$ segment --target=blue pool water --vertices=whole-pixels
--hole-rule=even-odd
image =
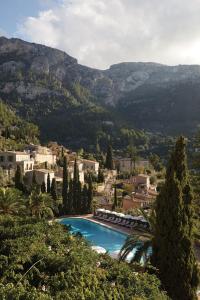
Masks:
[[[117,251],[119,251],[123,245],[127,237],[127,235],[114,230],[113,230],[101,225],[85,219],[79,218],[65,218],[58,221],[62,224],[67,225],[71,225],[71,231],[74,233],[80,232],[88,241],[92,244],[96,246],[100,246],[104,248],[110,253]]]

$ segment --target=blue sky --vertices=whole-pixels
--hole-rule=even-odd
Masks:
[[[39,11],[55,7],[60,1],[61,0],[0,0],[0,29],[4,32],[10,37],[17,36],[18,26],[23,23],[23,22],[28,16],[37,17]]]
[[[170,65],[183,64],[200,64],[200,0],[93,0],[0,0],[0,35],[6,34],[9,37],[18,37],[27,41],[38,43],[57,48],[63,50],[73,57],[77,58],[80,63],[89,66],[103,69],[107,68],[112,64],[129,61],[148,61],[162,63]]]

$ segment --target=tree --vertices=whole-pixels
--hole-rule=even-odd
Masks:
[[[127,147],[128,153],[130,157],[131,161],[131,172],[132,172],[134,168],[135,171],[136,166],[136,162],[138,159],[138,157],[137,148],[133,146],[133,142],[131,138],[129,146]]]
[[[118,204],[117,193],[117,188],[115,183],[114,190],[114,199],[113,203],[112,210],[115,210],[117,208]]]
[[[110,170],[113,170],[114,166],[113,165],[113,152],[111,144],[109,144],[107,148],[107,152],[106,157],[105,167]]]
[[[105,180],[103,171],[100,169],[99,168],[98,174],[98,178],[97,179],[98,183],[103,183],[104,181]]]
[[[159,172],[163,170],[163,166],[162,162],[160,158],[157,154],[152,154],[149,156],[149,160],[155,171]]]
[[[41,187],[41,193],[46,193],[46,185],[44,181],[43,180]]]
[[[56,201],[58,197],[57,192],[57,186],[55,178],[52,179],[51,191],[51,195],[53,200]]]
[[[22,214],[26,207],[25,208],[25,203],[23,202],[21,193],[18,189],[8,188],[0,188],[0,214],[9,214],[11,215]]]
[[[81,196],[82,200],[82,208],[81,212],[84,214],[86,214],[88,209],[88,191],[87,186],[88,185],[84,184],[82,192],[82,198]]]
[[[79,202],[78,204],[79,198],[82,196],[79,193],[79,172],[77,164],[77,160],[75,158],[74,164],[73,181],[73,189],[72,193],[73,203],[74,212],[75,214],[79,213]]]
[[[48,172],[47,181],[47,193],[51,193],[51,184],[50,175]]]
[[[73,182],[74,181],[70,180],[69,185],[68,200],[68,212],[69,214],[74,212],[73,201]]]
[[[39,219],[45,218],[52,217],[54,216],[53,211],[55,208],[53,204],[52,197],[48,194],[43,194],[40,192],[39,194],[36,189],[32,191],[30,196],[29,197],[29,206],[32,217],[33,216]]]
[[[92,208],[93,194],[93,188],[92,179],[90,175],[88,185],[88,200],[87,209],[87,213],[91,213],[92,212]]]
[[[15,180],[14,178],[15,184],[15,188],[21,191],[25,190],[24,189],[23,179],[23,175],[21,169],[21,168],[18,164],[17,167],[15,174]]]
[[[143,209],[139,210],[141,214],[147,221],[149,225],[144,228],[142,228],[139,224],[134,227],[135,230],[137,230],[137,234],[133,233],[128,236],[121,250],[120,249],[119,258],[120,260],[125,261],[135,248],[137,250],[133,253],[135,254],[131,256],[130,263],[136,263],[134,262],[141,263],[142,260],[145,267],[146,266],[151,258],[151,254],[150,249],[152,246],[152,241],[154,237],[155,233],[155,221],[156,221],[154,208],[153,207],[149,216]]]
[[[33,170],[32,182],[32,186],[36,186],[37,184],[36,176],[36,172],[34,171]]]
[[[70,213],[71,211],[69,203],[68,194],[68,169],[67,158],[68,157],[64,156],[63,163],[63,181],[62,190],[63,206],[63,213],[66,214]]]
[[[153,249],[152,264],[159,270],[158,274],[165,289],[173,300],[192,300],[196,299],[196,292],[199,279],[197,266],[193,250],[193,211],[192,202],[193,198],[188,178],[187,166],[185,148],[186,145],[184,137],[180,137],[177,141],[169,162],[166,174],[166,180],[156,201],[156,205],[155,209],[156,213],[155,237],[153,239]]]

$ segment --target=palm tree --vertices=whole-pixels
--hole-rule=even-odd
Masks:
[[[23,203],[22,196],[21,192],[13,188],[0,188],[0,214],[9,214],[13,215],[21,213],[25,210],[25,204]]]
[[[128,236],[119,254],[119,260],[126,260],[129,254],[135,249],[136,249],[135,253],[133,255],[130,260],[130,264],[135,262],[140,263],[142,260],[145,266],[149,261],[151,256],[149,251],[152,245],[152,240],[154,236],[155,230],[155,211],[153,207],[150,215],[149,215],[143,210],[139,210],[140,212],[143,216],[148,222],[150,226],[147,228],[133,227],[137,230],[138,234],[136,234],[132,233],[132,234]]]
[[[40,219],[43,218],[53,217],[54,215],[53,211],[54,209],[52,197],[48,194],[44,194],[35,189],[34,189],[29,197],[29,206],[31,214],[31,215],[36,217]]]

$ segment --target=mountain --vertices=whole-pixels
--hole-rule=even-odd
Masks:
[[[40,128],[43,140],[53,139],[68,145],[76,146],[93,144],[96,139],[106,140],[107,135],[118,135],[122,127],[144,129],[148,131],[167,134],[192,133],[198,128],[200,121],[200,66],[169,66],[153,63],[122,63],[111,66],[108,70],[99,70],[80,65],[76,59],[59,50],[37,44],[27,42],[17,39],[8,39],[1,36],[0,41],[0,97],[15,110],[17,114],[29,121],[36,123]]]
[[[22,150],[25,144],[34,143],[38,143],[39,131],[38,127],[31,123],[25,121],[16,115],[14,111],[9,107],[2,102],[0,100],[0,150],[4,149],[5,150]]]

